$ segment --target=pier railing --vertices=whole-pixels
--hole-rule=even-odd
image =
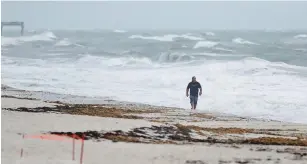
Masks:
[[[20,26],[21,30],[21,35],[23,35],[24,31],[24,22],[14,21],[12,22],[1,22],[1,35],[3,32],[3,27],[8,26]]]

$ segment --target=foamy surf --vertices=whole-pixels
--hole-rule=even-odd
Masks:
[[[235,52],[233,50],[220,47],[215,47],[215,50],[218,50],[226,52]]]
[[[231,42],[238,44],[253,45],[258,45],[260,44],[256,43],[240,38],[235,38],[231,40],[233,41]]]
[[[119,33],[126,33],[128,31],[122,30],[115,30],[112,32]]]
[[[70,39],[65,38],[61,40],[56,43],[55,46],[67,46],[74,45],[68,40]]]
[[[292,72],[299,73],[294,70],[291,72],[284,69],[276,68],[276,66],[284,68],[296,68],[285,64],[276,64],[262,59],[254,58],[246,58],[240,61],[224,62],[218,62],[208,61],[203,64],[196,67],[187,65],[179,67],[161,67],[161,69],[146,70],[140,69],[127,70],[123,69],[116,71],[107,67],[122,67],[128,64],[135,64],[128,61],[150,63],[147,59],[120,58],[107,60],[103,58],[90,56],[85,56],[75,63],[71,63],[72,67],[65,67],[55,61],[47,65],[43,64],[35,66],[17,65],[3,68],[4,73],[10,71],[10,74],[6,73],[4,82],[20,88],[50,91],[51,92],[68,93],[89,96],[113,96],[120,100],[170,106],[187,107],[188,101],[184,96],[184,88],[190,77],[192,72],[203,85],[206,90],[204,94],[205,99],[200,98],[199,110],[210,110],[248,116],[277,119],[287,121],[304,122],[306,115],[303,110],[306,108],[306,91],[307,81]],[[178,54],[177,59],[172,55],[161,56],[161,62],[169,59],[176,60],[186,55]],[[301,114],[295,117],[288,113],[288,108],[290,108]],[[114,85],[101,92],[101,86],[107,86],[111,81]],[[103,80],[105,76],[108,77],[108,81]],[[26,85],[31,83],[37,86]],[[131,86],[135,86],[135,88],[131,90]],[[118,82],[119,77],[122,80]],[[295,107],[290,104],[296,104]],[[56,81],[52,80],[56,77]],[[282,91],[287,90],[287,93]]]
[[[215,36],[215,33],[211,32],[205,32],[205,35],[210,36]]]
[[[40,34],[37,34],[29,36],[11,37],[2,37],[1,40],[1,46],[4,46],[17,45],[21,44],[25,42],[43,41],[53,41],[57,38],[52,32],[48,31],[44,32]]]
[[[193,55],[209,56],[214,57],[232,57],[236,56],[237,58],[237,56],[246,57],[251,55],[239,54],[230,54],[232,53],[227,54],[223,54],[213,53],[208,53],[204,52],[202,53],[194,53]]]
[[[104,67],[122,67],[129,66],[133,67],[144,66],[153,66],[153,65],[152,61],[148,58],[144,57],[139,58],[130,56],[125,57],[111,58],[88,55],[86,55],[82,57],[75,63],[79,66],[78,67],[84,68],[88,67],[92,68],[95,67],[99,68]]]
[[[268,32],[259,33],[255,38],[254,34],[223,32],[214,31],[214,35],[210,36],[200,32],[162,32],[143,32],[143,35],[128,35],[116,34],[112,31],[104,32],[82,31],[82,38],[77,34],[71,37],[71,32],[59,31],[49,31],[44,33],[40,33],[29,36],[15,37],[2,37],[2,40],[9,39],[1,45],[15,45],[2,47],[2,71],[2,83],[21,89],[37,90],[85,96],[105,96],[119,100],[167,106],[173,106],[185,108],[189,108],[189,100],[184,94],[185,87],[194,74],[204,87],[205,93],[199,100],[199,111],[206,111],[219,112],[244,116],[296,122],[306,122],[307,112],[306,94],[307,82],[307,59],[305,53],[306,42],[304,38],[297,39],[292,37],[298,34],[292,33],[286,34],[282,32],[279,37],[275,32],[273,37],[267,38]],[[84,48],[76,48],[76,43],[84,44]],[[243,36],[239,39],[235,36]],[[290,44],[284,44],[286,40]],[[26,42],[31,44],[22,44]]]
[[[58,41],[54,44],[54,46],[59,47],[76,46],[79,47],[84,47],[84,46],[79,44],[73,43],[67,38],[63,38],[65,39],[62,39]]]
[[[193,36],[189,34],[180,35],[168,34],[170,35],[158,36],[147,36],[137,35],[133,35],[128,38],[133,39],[139,39],[150,40],[154,40],[161,41],[170,42],[174,41],[174,39],[178,38],[190,40],[203,40],[203,38],[195,36]]]
[[[210,48],[215,46],[219,44],[219,43],[211,41],[200,41],[196,43],[193,48],[195,49],[200,48]]]
[[[295,36],[293,37],[295,38],[307,38],[307,34],[300,34]]]

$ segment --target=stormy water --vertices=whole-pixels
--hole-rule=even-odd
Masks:
[[[185,95],[185,90],[193,75],[201,83],[203,90],[203,95],[199,97],[198,107],[199,111],[228,113],[243,116],[292,122],[307,123],[307,31],[216,31],[212,30],[158,31],[149,30],[139,31],[109,30],[32,30],[27,32],[22,36],[16,31],[3,31],[1,42],[1,79],[3,84],[21,89],[87,96],[95,96],[108,97],[115,100],[135,102],[174,107],[190,108],[189,100]]]

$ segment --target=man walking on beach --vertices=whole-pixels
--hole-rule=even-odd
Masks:
[[[202,92],[202,88],[200,83],[196,81],[196,77],[194,76],[193,75],[192,79],[191,83],[190,81],[186,89],[186,96],[189,97],[188,91],[190,90],[190,97],[191,109],[194,109],[195,110],[197,105],[198,97],[198,91],[200,96],[201,96]],[[200,93],[199,91],[200,88]]]

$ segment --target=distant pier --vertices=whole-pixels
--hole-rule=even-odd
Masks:
[[[24,22],[15,21],[13,22],[1,22],[1,35],[2,33],[4,25],[5,26],[20,26],[21,30],[21,35],[23,35],[24,31]]]

